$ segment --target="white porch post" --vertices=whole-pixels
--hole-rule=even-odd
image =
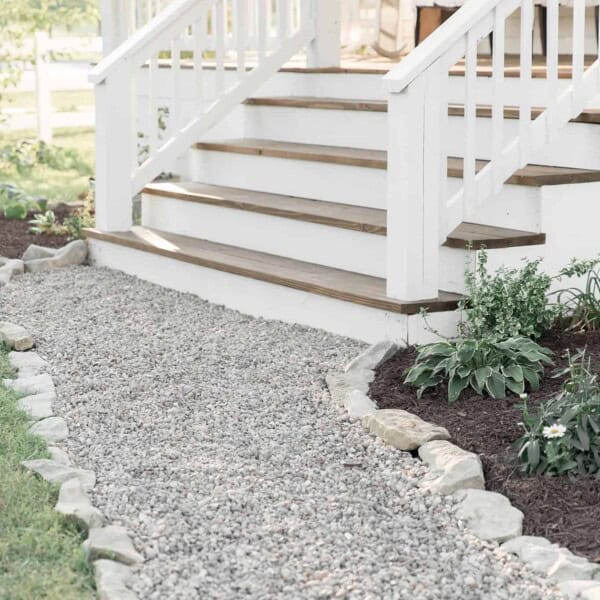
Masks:
[[[341,29],[341,0],[312,0],[313,17],[315,20],[316,36],[314,41],[310,45],[307,51],[307,66],[310,68],[317,68],[338,67],[340,63]]]
[[[426,78],[419,78],[409,85],[402,93],[388,93],[388,119],[387,234],[387,296],[406,301],[431,299],[438,296],[439,274],[439,156],[428,142],[431,135],[439,135],[440,124],[428,110]]]
[[[131,181],[136,140],[133,122],[133,99],[130,63],[125,58],[107,79],[96,85],[96,148],[95,191],[96,227],[103,231],[126,231],[132,227],[132,186]]]
[[[103,43],[103,55],[106,56],[116,48],[131,35],[135,16],[135,2],[138,0],[101,0],[101,28]]]

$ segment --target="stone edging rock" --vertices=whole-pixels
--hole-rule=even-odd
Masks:
[[[325,379],[333,399],[345,407],[350,418],[359,419],[365,428],[388,444],[403,451],[417,451],[420,458],[430,468],[420,487],[435,493],[454,496],[457,502],[456,515],[474,535],[483,540],[500,544],[502,549],[517,556],[536,571],[545,575],[557,583],[562,593],[570,597],[586,600],[600,600],[600,566],[574,554],[545,538],[522,535],[523,513],[511,505],[509,499],[498,493],[486,491],[483,469],[479,456],[458,447],[448,441],[451,436],[445,428],[429,423],[406,411],[397,409],[380,410],[368,396],[369,385],[375,377],[375,370],[398,351],[399,347],[392,342],[384,341],[373,345],[348,364],[343,372],[329,372]]]
[[[27,272],[38,272],[62,268],[68,266],[84,264],[88,256],[87,243],[83,240],[75,240],[58,249],[47,248],[31,244],[20,259],[8,259],[0,256],[0,288],[10,282],[12,278]]]
[[[98,599],[104,600],[136,600],[136,594],[127,587],[132,577],[131,566],[143,562],[143,558],[135,549],[124,528],[104,525],[104,516],[101,511],[92,505],[87,494],[96,484],[95,472],[72,466],[69,458],[65,451],[55,445],[68,437],[68,427],[64,418],[53,415],[52,406],[56,399],[56,391],[52,377],[48,374],[49,364],[32,350],[35,341],[24,328],[10,323],[0,322],[0,342],[4,342],[9,347],[9,362],[17,372],[17,379],[3,379],[4,385],[22,395],[18,402],[21,409],[31,417],[30,431],[46,440],[49,445],[48,449],[52,458],[32,460],[21,463],[23,467],[51,483],[60,485],[58,501],[54,510],[64,515],[67,520],[75,523],[89,535],[83,545],[86,556],[93,565]]]

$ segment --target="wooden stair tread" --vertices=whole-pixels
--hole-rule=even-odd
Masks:
[[[214,185],[192,182],[159,182],[147,185],[143,190],[145,194],[190,202],[259,213],[379,235],[386,235],[386,210],[343,204]],[[475,248],[485,247],[492,249],[541,244],[545,243],[545,234],[470,223],[463,223],[449,235],[445,245],[450,247],[463,249],[471,242]]]
[[[200,142],[195,144],[196,149],[284,158],[381,169],[387,169],[387,151],[285,142],[265,139],[246,138]],[[537,165],[528,165],[514,174],[506,183],[512,184],[537,187],[547,185],[555,185],[592,182],[600,181],[600,171],[583,169]],[[461,178],[463,173],[463,159],[451,157],[448,160],[448,177]],[[484,167],[488,161],[477,160],[477,170]]]
[[[269,97],[253,97],[245,101],[245,105],[258,106],[267,106],[331,110],[345,110],[367,112],[387,112],[387,100],[346,99],[325,97],[293,96],[271,96]],[[586,109],[576,118],[570,122],[600,124],[600,109]],[[492,118],[492,105],[478,105],[476,110],[478,118]],[[504,119],[519,119],[519,106],[505,106],[504,111]],[[448,116],[464,116],[464,104],[450,104],[448,108]],[[545,109],[541,107],[533,107],[531,111],[532,120],[538,117]]]
[[[460,299],[459,295],[441,291],[438,298],[412,302],[402,302],[385,296],[386,283],[384,279],[364,275],[226,245],[141,227],[134,227],[131,231],[110,233],[92,229],[85,230],[87,237],[171,258],[185,262],[329,297],[379,309],[407,315],[418,314],[422,307],[432,311],[450,311],[455,309]]]
[[[488,225],[465,222],[457,227],[447,238],[446,243],[447,247],[465,249],[471,243],[474,249],[484,248],[493,249],[544,244],[547,236],[543,233],[536,233],[493,226]]]
[[[190,182],[170,183],[151,183],[143,191],[147,194],[193,202],[249,211],[370,233],[382,235],[386,234],[386,214],[384,210],[308,199],[235,188]]]
[[[403,60],[403,56],[400,61],[381,58],[356,58],[342,59],[340,67],[329,67],[317,68],[301,66],[284,66],[279,72],[315,74],[338,74],[385,75]],[[520,78],[520,56],[516,54],[505,54],[504,78]],[[563,79],[571,79],[573,71],[571,55],[561,54],[558,58],[558,78]],[[534,54],[532,63],[531,76],[535,79],[545,79],[547,74],[546,57]],[[477,77],[493,77],[492,56],[478,55],[477,60]],[[466,69],[464,60],[460,60],[449,71],[449,76],[465,76]],[[586,68],[592,65],[597,58],[594,54],[584,55],[584,64]]]

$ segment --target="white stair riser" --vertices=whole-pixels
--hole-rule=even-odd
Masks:
[[[168,232],[263,252],[307,262],[379,277],[385,277],[385,236],[378,235],[241,210],[221,207],[144,194],[142,200],[142,225]]]
[[[193,180],[206,183],[307,198],[374,208],[385,208],[386,170],[380,169],[359,167],[318,162],[202,150],[192,150],[192,166]]]
[[[311,144],[339,146],[349,148],[361,148],[381,150],[387,149],[387,113],[364,111],[332,110],[248,105],[244,107],[245,129],[245,137]]]
[[[168,288],[194,294],[216,304],[221,304],[250,315],[305,325],[373,343],[387,338],[402,344],[428,341],[435,337],[427,329],[422,318],[418,315],[409,317],[257,280],[202,267],[161,256],[96,240],[90,240],[90,256],[92,264],[116,269]],[[429,315],[429,323],[444,335],[454,335],[456,330],[457,314],[448,312]]]
[[[597,257],[600,252],[600,237],[598,233],[598,223],[600,223],[600,183],[591,183],[543,187],[541,193],[541,226],[547,239],[546,245],[521,248],[510,248],[497,253],[490,253],[489,269],[496,269],[500,266],[522,266],[524,258],[530,259],[543,258],[542,270],[552,276],[556,275],[574,256],[581,259]],[[572,284],[581,285],[581,282],[573,281],[553,281],[553,289],[560,289]]]
[[[299,108],[250,105],[244,107],[245,136],[250,137],[297,143],[315,144],[383,150],[387,149],[388,135],[387,113],[383,112]],[[530,162],[534,164],[577,168],[600,169],[600,124],[570,123],[543,151],[536,154]],[[450,156],[464,157],[465,121],[463,117],[450,116],[448,122],[448,152]],[[491,159],[490,141],[492,136],[492,122],[490,118],[478,118],[477,125],[476,156],[481,159]],[[518,119],[505,119],[505,138],[509,139],[517,135],[519,126]]]
[[[341,203],[382,209],[386,207],[387,172],[382,169],[360,167],[317,162],[203,150],[192,150],[192,180],[215,185],[221,185]],[[494,201],[486,204],[474,220],[478,222],[531,231],[539,231],[539,188],[511,185],[506,185]],[[462,184],[462,180],[449,177],[447,186],[449,198]]]
[[[142,225],[168,232],[244,248],[312,263],[382,278],[386,278],[386,236],[377,235],[281,217],[145,194],[142,198]],[[467,265],[474,265],[475,252],[442,246],[440,250],[440,275],[439,290],[460,293],[464,293],[464,273]],[[506,265],[511,267],[520,265],[522,255],[546,253],[550,250],[540,246],[529,248],[519,248],[514,251],[516,257]],[[489,250],[490,261],[499,262],[505,255],[506,249]],[[512,251],[506,255],[512,258]]]
[[[382,73],[327,73],[279,72],[261,87],[254,95],[259,96],[312,96],[351,99],[386,99],[386,94]],[[178,81],[180,97],[182,101],[195,98],[196,76],[192,69],[181,69]],[[506,104],[519,105],[522,96],[520,79],[507,76],[504,81],[503,88],[504,100]],[[548,95],[548,85],[545,79],[535,78],[531,81],[529,94],[533,105],[545,106]],[[170,96],[173,85],[174,74],[172,69],[159,69],[155,88],[163,91],[162,101],[166,101]],[[477,102],[491,104],[493,100],[494,89],[491,77],[477,77]],[[451,102],[463,103],[465,96],[465,79],[461,76],[449,76],[449,96]],[[137,81],[138,95],[147,96],[149,78],[147,69],[141,69]],[[205,70],[203,82],[208,97],[212,97],[216,78],[214,70]],[[231,85],[237,81],[236,71],[227,70],[224,76],[225,87]],[[570,80],[560,79],[559,86],[564,89],[570,84]]]

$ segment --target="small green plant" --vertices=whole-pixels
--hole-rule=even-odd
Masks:
[[[30,226],[29,231],[37,235],[42,234],[60,234],[62,233],[60,225],[57,222],[55,214],[51,209],[44,212],[35,214],[33,218],[29,222]]]
[[[561,270],[557,276],[559,280],[565,277],[579,277],[584,278],[585,284],[583,289],[574,286],[560,290],[556,292],[557,302],[561,309],[561,313],[568,329],[577,331],[594,330],[600,327],[600,257],[589,260],[581,260],[573,259],[569,265]]]
[[[63,220],[62,231],[71,239],[82,239],[84,236],[84,228],[95,227],[95,218],[94,197],[92,192],[89,192],[85,200],[84,205],[76,210],[69,216]]]
[[[4,215],[7,219],[18,220],[24,220],[27,216],[28,211],[26,205],[20,202],[15,202],[8,205],[4,208]]]
[[[464,312],[466,319],[460,326],[460,334],[464,337],[483,339],[490,336],[499,340],[523,336],[538,339],[543,333],[551,328],[558,315],[558,308],[548,302],[548,293],[552,280],[550,276],[540,272],[540,260],[526,262],[524,267],[517,269],[500,268],[494,275],[488,272],[488,255],[484,249],[478,253],[477,264],[474,272],[468,269],[465,274],[467,295],[458,308]]]
[[[454,342],[442,341],[422,346],[419,350],[414,366],[407,371],[405,382],[418,388],[417,396],[420,398],[425,390],[448,382],[448,401],[452,403],[458,400],[463,391],[469,387],[473,388],[479,395],[486,394],[496,399],[505,398],[507,391],[517,394],[523,394],[528,384],[530,390],[537,390],[544,371],[544,365],[552,364],[550,351],[528,338],[522,337],[510,338],[500,342],[488,337],[483,339],[460,339]]]
[[[555,376],[567,376],[559,394],[540,405],[536,411],[530,412],[526,404],[523,407],[523,416],[522,425],[526,433],[517,443],[520,449],[519,457],[526,472],[533,475],[594,475],[600,478],[600,385],[595,374],[591,373],[590,362],[585,355],[585,351],[578,351],[574,356],[568,355],[568,367]]]

